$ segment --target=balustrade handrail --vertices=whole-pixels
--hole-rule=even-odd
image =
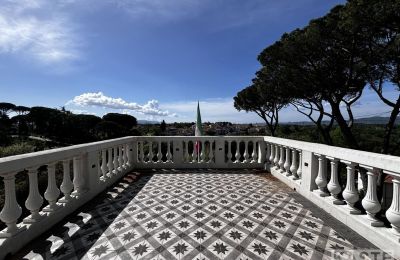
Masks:
[[[279,138],[275,137],[265,136],[264,141],[279,145],[291,147],[296,149],[309,151],[315,154],[320,154],[325,156],[334,158],[345,161],[354,162],[363,165],[378,168],[388,172],[391,175],[396,176],[400,176],[400,157],[396,156],[389,155],[370,152],[357,150],[353,149],[345,148],[323,144],[307,142],[290,139]]]

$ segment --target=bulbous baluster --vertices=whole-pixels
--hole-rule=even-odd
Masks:
[[[266,154],[265,155],[265,163],[268,164],[269,164],[269,160],[271,152],[270,146],[269,143],[265,143]],[[260,155],[261,157],[261,154]]]
[[[119,162],[118,161],[118,147],[114,147],[113,150],[113,166],[114,170],[113,173],[116,174],[118,173]]]
[[[333,203],[337,205],[343,205],[344,203],[343,201],[338,198],[340,197],[338,197],[342,189],[339,183],[338,168],[338,163],[339,163],[338,159],[330,157],[328,158],[331,162],[331,177],[327,187],[333,198]]]
[[[301,150],[298,150],[299,162],[297,170],[297,174],[300,179],[302,176],[302,152]]]
[[[284,159],[285,161],[284,155],[285,157],[284,152],[284,147],[282,146],[280,146],[280,158],[278,164],[280,171],[282,174],[285,170],[284,169]]]
[[[113,172],[114,166],[113,161],[112,148],[109,148],[108,151],[108,160],[107,164],[109,176],[111,178]]]
[[[286,153],[285,155],[285,159],[284,168],[286,172],[286,176],[288,176],[293,175],[290,172],[290,148],[288,147],[283,148],[285,149]]]
[[[368,170],[367,173],[368,177],[367,192],[365,196],[362,201],[362,206],[363,206],[367,213],[368,219],[370,222],[371,226],[380,227],[378,226],[383,226],[383,222],[379,220],[376,218],[376,214],[381,210],[381,206],[378,200],[377,195],[377,173],[378,169],[367,166],[361,166],[364,168]]]
[[[253,149],[251,157],[252,157],[251,163],[257,163],[258,161],[258,157],[257,146],[257,142],[254,141],[253,144]]]
[[[249,161],[248,145],[248,141],[246,141],[244,142],[245,148],[245,150],[243,155],[244,159],[244,163],[248,163]]]
[[[392,202],[390,207],[389,208],[386,212],[386,216],[389,221],[390,222],[393,229],[393,233],[398,236],[400,236],[400,177],[392,175],[393,173],[387,172],[385,173],[390,174],[393,176],[393,181],[392,179],[393,185],[393,189]]]
[[[157,161],[158,163],[162,163],[162,157],[163,157],[161,149],[162,142],[160,140],[158,143]]]
[[[326,159],[324,155],[315,154],[318,156],[318,166],[319,164],[318,171],[318,175],[315,180],[315,182],[317,185],[319,189],[319,195],[322,197],[329,196],[329,193],[326,192],[327,178],[327,174],[326,169],[327,171],[326,164]]]
[[[171,146],[170,145],[171,142],[169,140],[167,143],[167,155],[166,153],[167,162],[172,162]]]
[[[58,188],[56,184],[55,173],[55,163],[49,163],[47,167],[48,181],[48,185],[46,190],[44,194],[45,199],[49,202],[49,206],[44,209],[44,211],[51,212],[53,212],[60,208],[57,204],[57,200],[60,194],[60,190]]]
[[[117,147],[118,151],[118,170],[121,171],[123,170],[123,145],[122,147],[121,145]]]
[[[16,172],[14,172],[4,176],[4,184],[5,196],[3,209],[0,213],[0,220],[7,225],[7,231],[0,233],[0,238],[12,237],[16,234],[25,229],[25,227],[18,227],[16,223],[17,223],[19,217],[21,216],[22,210],[18,203],[16,199],[15,184],[15,178]]]
[[[24,223],[32,223],[40,221],[43,217],[41,216],[39,212],[41,207],[43,203],[43,199],[39,192],[38,185],[38,178],[37,174],[38,174],[36,166],[31,168],[28,168],[29,184],[29,195],[25,203],[26,208],[30,211],[31,215],[28,218],[24,219]]]
[[[208,163],[212,163],[214,158],[213,142],[210,141],[209,144],[209,153],[208,158],[209,156]]]
[[[64,196],[61,200],[60,198],[60,202],[66,203],[70,201],[71,200],[71,196],[70,196],[73,189],[73,184],[71,180],[70,173],[70,159],[69,161],[68,159],[63,161],[63,180],[61,185],[60,188]],[[104,172],[103,175],[104,177]]]
[[[107,156],[106,153],[106,149],[103,149],[102,152],[102,159],[101,170],[103,178],[106,179],[107,177],[107,169],[108,171],[106,157]]]
[[[142,142],[144,141],[140,142],[140,159],[141,163],[145,163],[144,147],[144,142]]]
[[[192,160],[191,155],[189,153],[189,142],[187,139],[185,142],[185,162],[191,162]]]
[[[353,205],[359,200],[359,196],[358,191],[355,185],[355,164],[351,162],[345,161],[341,161],[346,164],[347,174],[347,178],[345,190],[343,191],[342,195],[345,200],[347,204],[347,208],[349,209],[349,213],[352,214],[361,214],[360,210],[356,209]]]
[[[82,168],[82,158],[79,156],[73,158],[73,168],[74,176],[73,180],[74,190],[73,194],[78,198],[85,192],[84,187],[84,180]]]
[[[297,164],[298,162],[298,158],[296,149],[292,149],[292,159],[290,169],[289,169],[292,174],[293,178],[293,180],[295,180],[299,179],[299,177],[297,173],[298,168]]]
[[[198,149],[201,149],[200,158],[202,163],[206,162],[205,161],[206,155],[206,143],[207,142],[203,141],[200,143],[199,141],[200,148]]]
[[[123,145],[123,166],[124,168],[128,168],[129,164],[130,166],[129,161],[128,153],[129,149],[129,146],[130,145],[127,144]]]
[[[277,145],[275,145],[275,156],[273,161],[275,166],[276,171],[277,170],[279,169],[279,165],[278,163],[280,158],[279,157],[279,146]]]
[[[232,149],[231,145],[232,141],[229,140],[228,143],[228,145],[227,158],[228,156],[227,161],[228,163],[232,162],[232,155],[233,157],[232,153]]]
[[[270,167],[274,164],[275,152],[275,146],[273,144],[269,144],[270,150],[270,154],[269,161]]]
[[[193,146],[192,161],[193,162],[197,162],[198,160],[199,144],[199,143],[197,140],[196,142],[192,141]]]
[[[236,141],[236,147],[235,160],[236,158],[235,163],[240,163],[240,157],[241,157],[240,153],[239,149],[240,151],[240,141]]]
[[[148,161],[149,163],[153,163],[154,161],[153,145],[153,143],[151,142],[149,142],[149,146]]]

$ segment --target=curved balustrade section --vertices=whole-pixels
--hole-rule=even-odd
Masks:
[[[393,252],[398,258],[400,254],[400,157],[373,153],[325,145],[271,137],[264,137],[265,143],[271,152],[266,161],[267,167],[273,175],[291,187],[339,220],[343,222],[381,248]],[[378,176],[385,176],[384,191],[382,198],[378,197]]]

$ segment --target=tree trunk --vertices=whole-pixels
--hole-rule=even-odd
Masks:
[[[334,103],[330,102],[332,110],[332,114],[339,126],[342,134],[347,145],[352,149],[359,149],[359,146],[351,130],[343,116],[340,110],[339,104]]]

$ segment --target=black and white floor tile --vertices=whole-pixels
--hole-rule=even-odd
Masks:
[[[295,199],[291,191],[276,180],[258,172],[246,171],[207,171],[194,172],[190,171],[173,171],[140,176],[137,181],[121,183],[86,206],[78,213],[49,232],[35,243],[21,251],[24,258],[31,259],[198,259],[330,259],[334,250],[349,250],[354,248],[354,244],[346,239],[339,233]]]

